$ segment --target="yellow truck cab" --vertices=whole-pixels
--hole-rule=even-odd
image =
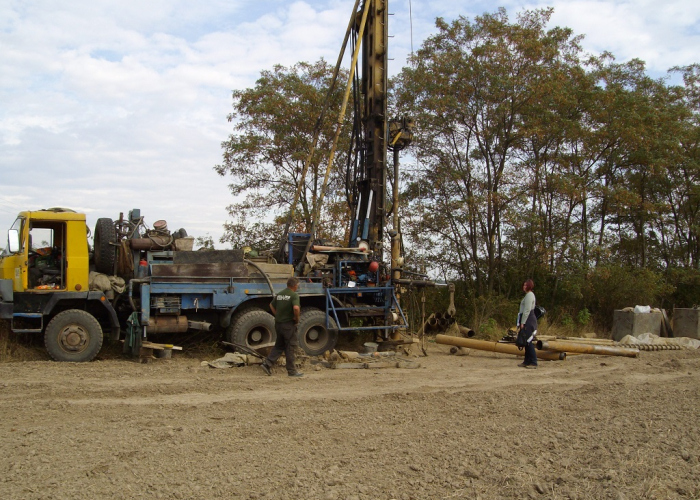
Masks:
[[[102,292],[90,292],[88,279],[90,265],[89,258],[88,229],[85,215],[61,207],[44,210],[20,212],[14,224],[8,232],[7,244],[0,258],[0,318],[10,321],[11,329],[16,332],[28,332],[44,333],[47,350],[54,359],[65,361],[85,361],[93,358],[100,350],[103,339],[102,324],[110,329],[114,338],[119,336],[119,325],[115,311]]]
[[[1,261],[0,278],[12,280],[14,292],[56,290],[88,291],[89,260],[86,219],[85,215],[63,209],[51,209],[31,212],[21,212],[8,233],[8,245]]]

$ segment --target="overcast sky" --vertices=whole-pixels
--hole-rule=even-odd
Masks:
[[[227,186],[230,180],[217,175],[212,167],[221,161],[221,145],[232,129],[225,117],[231,109],[231,90],[252,87],[261,70],[302,61],[314,62],[323,57],[334,65],[354,0],[209,0],[202,2],[179,0],[68,0],[0,0],[0,240],[5,246],[5,234],[20,210],[60,206],[86,212],[90,228],[100,216],[114,218],[138,206],[149,224],[165,218],[171,230],[185,227],[192,236],[212,236],[218,242],[231,198]],[[641,0],[615,1],[555,0],[539,3],[431,0],[390,0],[390,72],[395,75],[406,62],[407,55],[433,33],[436,16],[451,21],[461,14],[470,18],[505,6],[512,19],[524,8],[554,6],[553,25],[568,26],[577,34],[586,34],[583,45],[588,52],[611,51],[620,62],[636,57],[646,61],[650,74],[662,77],[670,67],[700,62],[700,3],[696,0]]]

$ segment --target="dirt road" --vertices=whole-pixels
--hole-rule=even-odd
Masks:
[[[462,357],[448,355],[448,346],[431,344],[420,369],[340,370],[305,368],[306,378],[290,380],[281,368],[270,378],[256,366],[218,370],[200,366],[200,360],[180,357],[143,364],[117,359],[78,364],[37,361],[0,364],[0,499],[182,498],[341,499],[434,499],[443,498],[496,499],[651,499],[700,498],[700,353],[692,351],[646,352],[638,359],[581,355],[559,362],[542,362],[538,371],[517,368],[517,359],[504,355],[474,352]]]

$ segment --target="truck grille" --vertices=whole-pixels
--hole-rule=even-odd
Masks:
[[[157,311],[162,314],[179,314],[181,309],[181,301],[180,297],[174,296],[156,296],[151,298],[151,307]]]

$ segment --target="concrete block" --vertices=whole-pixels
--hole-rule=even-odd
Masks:
[[[700,339],[700,310],[696,308],[674,308],[673,312],[672,321],[674,337],[687,337],[696,339]]]
[[[615,310],[613,318],[612,336],[613,340],[618,341],[627,335],[637,336],[644,333],[651,333],[660,337],[663,318],[662,312],[636,313],[632,310]]]

